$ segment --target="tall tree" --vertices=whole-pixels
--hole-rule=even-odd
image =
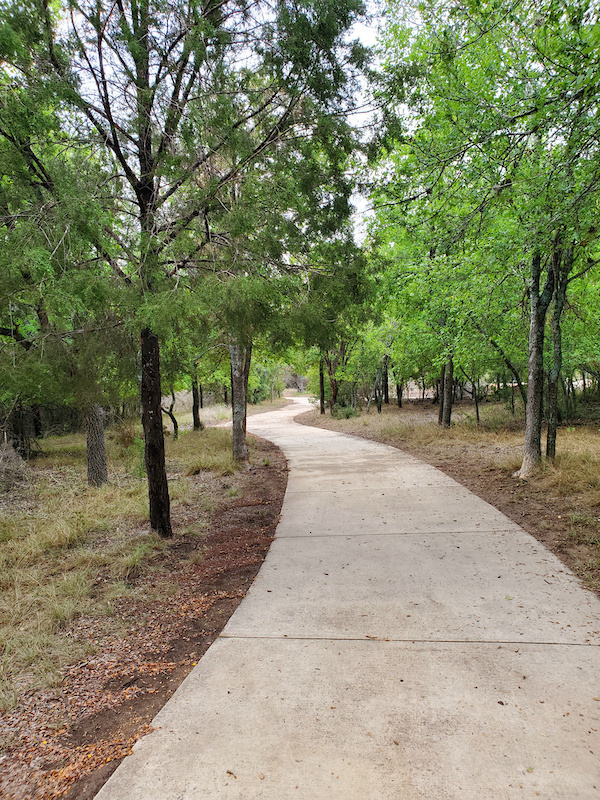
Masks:
[[[419,5],[420,26],[411,31],[404,6],[389,2],[388,52],[382,96],[388,98],[388,124],[384,138],[398,167],[385,202],[404,207],[421,204],[424,224],[435,230],[435,252],[456,259],[467,244],[467,258],[472,262],[483,261],[480,243],[487,231],[499,230],[507,252],[498,255],[497,280],[520,273],[531,301],[530,316],[527,419],[524,460],[519,475],[529,477],[541,461],[541,378],[546,315],[552,304],[554,324],[559,324],[566,298],[556,294],[555,265],[568,248],[571,276],[561,275],[565,285],[586,269],[598,239],[593,219],[595,201],[600,185],[600,153],[597,146],[598,94],[598,63],[594,54],[599,28],[588,4],[549,0],[543,3],[482,2],[475,7],[451,6],[436,0]],[[392,111],[407,103],[411,110],[410,134]],[[556,248],[557,234],[563,244]]]
[[[234,243],[236,232],[219,229],[219,206],[223,194],[240,183],[285,138],[304,135],[347,106],[347,77],[364,56],[359,47],[344,43],[346,32],[363,9],[360,0],[271,4],[246,0],[121,3],[105,6],[84,0],[52,7],[41,0],[32,0],[35,22],[24,21],[19,4],[5,8],[4,18],[15,43],[12,63],[22,81],[43,81],[71,112],[64,126],[69,135],[90,137],[108,163],[114,164],[113,196],[116,225],[106,231],[105,253],[123,274],[123,280],[137,284],[140,300],[136,315],[142,350],[142,396],[151,525],[162,537],[171,535],[160,404],[160,344],[153,327],[157,298],[191,268],[211,260],[213,243],[224,239]]]

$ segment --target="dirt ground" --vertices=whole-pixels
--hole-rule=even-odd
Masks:
[[[544,475],[538,480],[522,481],[512,476],[520,461],[522,449],[522,432],[517,425],[507,436],[477,435],[472,429],[464,436],[459,433],[450,439],[436,434],[437,407],[427,404],[408,405],[399,410],[396,405],[384,406],[381,416],[374,411],[357,419],[336,419],[313,410],[296,418],[298,422],[360,436],[394,446],[438,468],[501,511],[544,544],[581,578],[585,586],[600,596],[600,508],[589,495],[557,490]],[[430,440],[425,436],[419,436],[418,426],[433,425],[434,435]],[[457,405],[456,415],[460,420],[461,408]],[[598,425],[593,427],[593,435],[597,437]],[[565,435],[559,432],[559,439]]]
[[[253,467],[236,474],[236,495],[215,510],[204,537],[178,535],[194,517],[194,507],[183,508],[174,520],[175,537],[150,573],[138,579],[134,598],[119,601],[110,619],[79,619],[66,634],[92,643],[94,656],[67,669],[61,684],[53,690],[26,695],[14,710],[0,718],[0,737],[4,753],[0,760],[0,796],[6,800],[47,800],[60,797],[69,800],[91,799],[140,737],[150,731],[151,720],[215,639],[247,591],[265,557],[276,528],[287,481],[287,465],[281,452],[268,442],[257,440]]]

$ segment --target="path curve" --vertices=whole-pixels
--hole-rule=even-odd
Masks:
[[[299,401],[280,410],[251,417],[247,429],[281,446],[290,466],[289,481],[276,538],[253,586],[219,637],[154,721],[155,732],[142,738],[97,796],[98,800],[434,800],[462,798],[470,800],[599,800],[600,792],[600,603],[557,558],[509,519],[438,470],[392,447],[292,422],[307,404]]]

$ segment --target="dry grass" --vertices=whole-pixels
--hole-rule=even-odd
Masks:
[[[520,450],[522,446],[521,422],[502,406],[489,404],[481,407],[481,424],[477,425],[474,410],[469,406],[457,406],[453,416],[453,423],[450,429],[443,429],[437,423],[437,407],[429,405],[406,405],[401,409],[394,405],[384,406],[380,415],[376,410],[346,419],[337,419],[328,414],[320,416],[316,410],[305,416],[306,422],[335,430],[378,440],[400,447],[418,448],[432,455],[452,454],[465,448],[475,449],[481,456],[488,456],[497,464],[499,460],[508,459],[517,468],[520,464]]]
[[[44,455],[28,466],[28,484],[19,481],[18,492],[4,491],[0,507],[0,709],[14,705],[22,691],[57,685],[64,667],[85,655],[84,646],[69,634],[69,626],[81,615],[92,617],[109,615],[116,601],[137,591],[131,581],[152,567],[153,562],[168,545],[149,530],[147,523],[147,487],[143,472],[143,447],[138,426],[128,426],[111,432],[107,438],[110,483],[97,490],[86,485],[85,436],[77,434],[43,440]],[[235,466],[231,457],[231,433],[223,429],[208,429],[202,432],[183,432],[178,442],[167,436],[167,463],[173,512],[188,522],[183,533],[201,535],[206,527],[206,518],[223,496],[238,491],[235,482]]]

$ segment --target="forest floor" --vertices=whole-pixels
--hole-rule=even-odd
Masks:
[[[60,638],[68,651],[50,677],[30,676],[40,658],[29,668],[22,667],[13,683],[20,690],[13,703],[4,701],[5,712],[0,715],[0,796],[8,800],[45,800],[61,797],[67,800],[87,800],[95,794],[140,737],[151,731],[151,720],[212,643],[246,593],[265,556],[274,535],[287,482],[287,465],[281,452],[270,443],[251,436],[251,467],[234,470],[228,465],[208,470],[203,463],[189,471],[190,457],[175,449],[178,443],[168,442],[172,458],[187,459],[180,477],[185,486],[173,492],[172,517],[175,534],[172,540],[148,544],[147,526],[134,515],[107,530],[78,543],[75,549],[97,548],[95,563],[100,564],[95,587],[112,580],[110,569],[103,563],[101,550],[112,535],[144,543],[118,556],[122,567],[109,599],[61,624],[44,639],[44,646],[58,654],[56,641]],[[11,602],[15,602],[23,569],[19,568],[11,586],[0,587],[9,595],[0,608],[3,638]],[[64,473],[45,464],[34,467],[67,495]],[[197,452],[195,436],[206,439],[206,435],[191,432],[179,439],[185,451]],[[27,515],[35,514],[44,499],[25,502]],[[78,471],[79,494],[88,492]],[[168,470],[177,473],[177,462],[172,459]],[[40,569],[41,556],[29,570]],[[211,429],[217,437],[228,433]],[[62,557],[73,557],[67,549]],[[81,654],[74,662],[72,652]]]
[[[523,423],[501,404],[489,403],[481,406],[481,426],[476,424],[474,407],[468,404],[455,405],[452,428],[444,430],[437,423],[437,407],[427,401],[407,404],[401,409],[394,405],[384,405],[380,415],[375,408],[358,416],[342,420],[314,410],[295,418],[298,422],[363,437],[391,445],[409,453],[438,468],[501,511],[544,544],[577,574],[586,586],[600,595],[600,432],[598,422],[570,423],[559,428],[556,461],[554,465],[546,464],[536,478],[526,481],[512,477],[522,461]]]

